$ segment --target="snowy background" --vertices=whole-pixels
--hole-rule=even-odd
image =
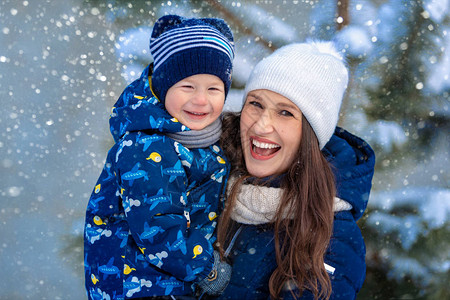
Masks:
[[[348,17],[340,17],[335,0],[267,1],[98,1],[93,0],[29,1],[0,0],[0,102],[3,112],[0,117],[0,193],[2,200],[0,211],[0,299],[84,299],[82,232],[86,204],[112,142],[108,124],[110,109],[126,84],[138,76],[145,65],[151,61],[147,46],[153,22],[164,13],[175,13],[187,16],[220,16],[229,23],[235,35],[237,52],[232,89],[225,109],[238,110],[242,96],[242,89],[252,67],[262,58],[281,46],[308,38],[335,39],[347,57],[352,73],[352,79],[342,110],[340,125],[367,140],[377,152],[377,164],[368,211],[360,222],[367,245],[367,278],[359,299],[449,299],[450,259],[449,99],[450,85],[450,1],[349,0]]]

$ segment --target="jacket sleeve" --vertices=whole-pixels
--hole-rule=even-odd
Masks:
[[[335,220],[333,226],[333,235],[331,239],[330,244],[325,257],[325,263],[331,267],[333,271],[330,277],[332,284],[332,295],[331,299],[355,299],[357,294],[361,288],[365,279],[366,269],[365,258],[366,250],[364,241],[361,232],[350,211],[345,211],[335,214]]]
[[[360,230],[349,211],[343,211],[335,215],[333,234],[329,247],[326,253],[325,260],[331,281],[332,287],[332,292],[330,300],[349,300],[356,299],[357,294],[361,288],[365,278],[366,269],[365,258],[365,244]],[[310,291],[305,290],[299,299],[306,300],[313,300],[314,296]],[[281,299],[295,299],[289,291],[284,291]]]
[[[186,198],[188,191],[188,180],[183,167],[173,147],[172,140],[162,135],[155,134],[151,135],[132,132],[121,140],[116,160],[116,167],[122,201],[126,217],[132,237],[150,263],[177,278],[184,281],[202,280],[211,271],[213,264],[213,251],[211,243],[196,228],[189,228],[189,215],[186,208]]]

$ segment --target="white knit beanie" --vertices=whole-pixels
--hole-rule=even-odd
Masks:
[[[253,70],[247,82],[244,94],[244,101],[250,91],[262,89],[266,89],[277,93],[287,98],[297,105],[311,125],[318,139],[321,150],[333,135],[338,120],[340,108],[344,93],[348,83],[348,71],[341,56],[335,48],[332,42],[317,41],[312,42],[291,44],[279,49],[269,56],[260,61]]]

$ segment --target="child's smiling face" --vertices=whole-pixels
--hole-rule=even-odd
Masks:
[[[199,130],[203,129],[214,122],[220,115],[224,106],[225,96],[225,89],[223,81],[218,76],[207,74],[199,74],[187,77],[174,84],[167,92],[165,102],[165,107],[169,113],[184,125],[193,130]]]

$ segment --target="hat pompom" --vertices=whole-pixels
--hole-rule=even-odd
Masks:
[[[314,40],[309,42],[310,45],[314,47],[321,53],[330,55],[342,61],[344,60],[344,59],[341,53],[336,49],[335,44],[329,41],[320,41]]]
[[[152,36],[150,37],[154,38],[158,37],[165,32],[171,29],[176,25],[181,23],[185,18],[175,15],[167,15],[158,19],[155,23],[153,27]]]

